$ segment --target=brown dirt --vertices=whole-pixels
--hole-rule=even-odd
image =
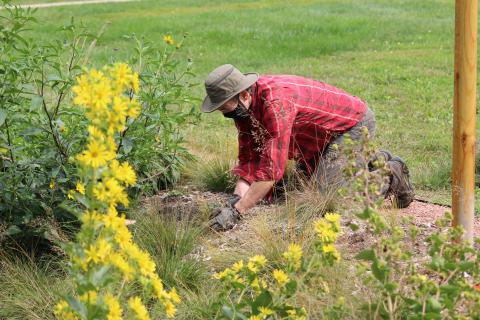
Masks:
[[[409,216],[413,218],[413,222],[416,226],[426,228],[431,228],[435,226],[435,221],[440,218],[444,216],[445,212],[451,212],[451,208],[444,206],[417,201],[413,201],[408,208],[402,209],[399,210],[399,214],[405,216]],[[480,235],[480,221],[478,217],[475,217],[474,224],[474,236],[477,237]]]

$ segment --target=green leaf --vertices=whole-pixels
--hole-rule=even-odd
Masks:
[[[63,80],[59,75],[53,74],[51,74],[47,76],[47,81],[63,81]]]
[[[123,140],[123,150],[125,155],[129,154],[131,151],[133,147],[133,145],[132,141],[129,137],[125,137]]]
[[[71,297],[67,297],[66,299],[70,307],[75,311],[84,319],[88,318],[87,317],[87,310],[83,303]]]
[[[376,259],[376,255],[374,250],[372,249],[366,249],[357,254],[355,257],[358,260],[374,261]]]
[[[231,308],[227,306],[223,306],[222,309],[223,312],[226,317],[231,320],[238,320],[236,319],[243,320],[247,320],[247,317],[241,313],[237,311],[236,311]]]
[[[5,231],[5,235],[10,236],[17,234],[21,232],[21,229],[16,225],[12,225]]]
[[[34,111],[38,111],[41,107],[43,101],[43,97],[41,96],[35,95],[37,96],[33,96],[31,101],[30,112]]]
[[[372,264],[372,272],[375,277],[382,283],[384,283],[387,277],[387,269],[379,264],[379,260],[375,260]]]
[[[251,305],[252,311],[254,314],[258,313],[258,308],[262,306],[267,307],[271,304],[273,299],[272,298],[271,294],[268,290],[264,290],[260,295],[258,295]]]
[[[7,116],[7,113],[5,109],[0,109],[0,127],[4,124]]]
[[[94,286],[102,287],[105,283],[109,281],[109,277],[107,277],[107,273],[110,271],[110,267],[108,266],[103,266],[103,267],[96,271],[95,271],[91,277],[91,281]]]
[[[288,282],[285,287],[286,291],[286,293],[285,291],[287,297],[290,297],[294,295],[296,291],[297,287],[297,282],[294,280],[292,280]]]

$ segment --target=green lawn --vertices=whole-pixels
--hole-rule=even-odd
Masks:
[[[411,168],[416,188],[438,190],[448,187],[451,156],[452,103],[453,89],[453,46],[454,4],[450,1],[294,1],[193,1],[176,1],[175,0],[60,7],[38,10],[39,26],[33,32],[35,37],[50,38],[61,21],[67,22],[72,15],[95,31],[108,20],[112,23],[99,43],[93,61],[97,66],[111,61],[111,56],[122,56],[130,44],[122,39],[122,35],[136,33],[158,42],[166,32],[179,37],[186,31],[189,35],[184,53],[194,61],[194,70],[200,83],[210,70],[223,63],[232,63],[243,71],[294,74],[316,78],[344,89],[364,99],[375,112],[377,120],[377,140],[380,146],[390,150],[406,159]],[[229,122],[216,115],[205,115],[202,124],[191,130],[196,143],[213,143],[211,129],[215,129],[215,136],[227,135],[229,145],[235,146],[234,128]],[[223,145],[212,144],[212,151],[221,150]],[[202,86],[195,93],[200,99],[203,95]]]

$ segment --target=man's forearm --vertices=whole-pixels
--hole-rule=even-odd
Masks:
[[[270,190],[274,186],[274,181],[259,181],[251,184],[248,190],[241,200],[236,203],[235,206],[240,213],[243,214],[248,210],[256,205]]]

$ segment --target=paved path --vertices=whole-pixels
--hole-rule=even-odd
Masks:
[[[135,1],[139,1],[137,0],[85,0],[81,1],[68,1],[49,3],[43,3],[29,4],[19,5],[19,7],[24,8],[30,7],[31,8],[42,8],[53,7],[62,6],[79,5],[92,4],[109,3],[130,2]]]

